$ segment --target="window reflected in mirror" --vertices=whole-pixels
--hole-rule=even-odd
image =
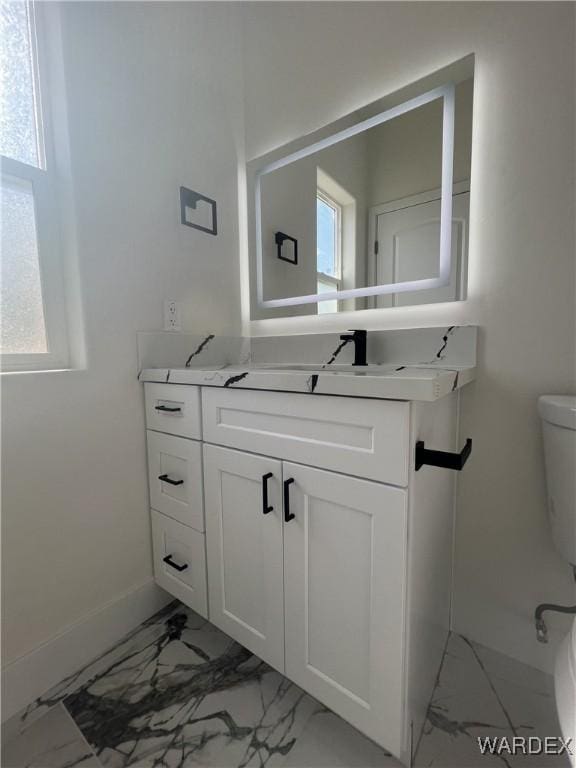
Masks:
[[[317,294],[327,293],[340,290],[341,281],[341,255],[342,251],[341,232],[341,206],[337,201],[331,198],[322,189],[318,188],[316,202],[317,259]],[[337,299],[321,302],[318,309],[319,312],[338,312]]]

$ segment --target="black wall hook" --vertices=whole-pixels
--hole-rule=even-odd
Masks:
[[[298,240],[282,232],[279,231],[275,233],[275,242],[277,246],[277,258],[292,264],[297,265],[298,263]],[[283,243],[287,240],[293,243],[293,248],[294,254],[293,258],[282,255],[282,249]]]
[[[424,465],[439,467],[459,471],[461,471],[466,463],[471,453],[472,447],[472,440],[468,438],[463,449],[460,453],[455,453],[426,449],[424,441],[417,441],[415,449],[415,470],[417,471]]]

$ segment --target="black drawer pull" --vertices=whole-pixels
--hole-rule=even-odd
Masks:
[[[283,485],[284,507],[284,520],[286,523],[290,521],[295,518],[295,514],[290,512],[290,485],[295,482],[293,477],[285,480]]]
[[[273,473],[269,472],[262,476],[262,510],[263,514],[267,514],[273,511],[273,506],[269,505],[268,494],[268,480],[273,477]]]
[[[445,468],[457,471],[461,471],[466,463],[472,451],[472,440],[468,438],[463,449],[460,453],[456,453],[433,450],[425,448],[424,440],[416,442],[415,455],[415,470],[417,471],[424,465]]]
[[[174,480],[170,478],[167,474],[163,474],[163,475],[158,476],[158,479],[163,482],[165,482],[171,485],[176,486],[182,485],[184,482],[184,480]]]
[[[170,554],[163,558],[163,562],[170,566],[179,572],[185,571],[188,567],[188,564],[180,565],[173,561],[171,554]]]
[[[179,407],[173,407],[162,405],[157,405],[156,407],[155,405],[155,410],[162,412],[171,413],[181,412],[183,408]]]

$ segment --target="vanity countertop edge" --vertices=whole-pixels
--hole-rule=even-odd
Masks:
[[[355,371],[332,368],[326,371],[320,366],[316,369],[252,367],[249,363],[198,368],[146,368],[140,371],[138,378],[143,382],[148,382],[215,387],[235,389],[262,390],[368,398],[432,402],[458,390],[475,379],[476,366],[429,367],[409,365],[385,366],[371,366],[365,370]]]

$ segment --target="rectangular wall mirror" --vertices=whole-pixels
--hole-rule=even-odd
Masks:
[[[466,295],[474,63],[471,55],[310,135],[300,139],[248,164],[248,184],[252,319],[414,305],[459,300]]]

